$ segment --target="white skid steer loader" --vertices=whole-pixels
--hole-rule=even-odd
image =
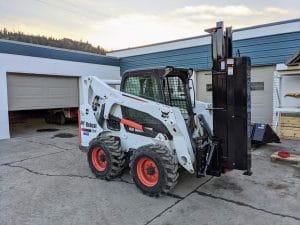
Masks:
[[[122,77],[120,92],[96,77],[91,76],[83,80],[83,103],[80,107],[79,133],[80,139],[80,148],[86,151],[90,168],[97,177],[109,180],[120,176],[128,161],[132,177],[136,185],[142,192],[151,196],[159,196],[162,192],[166,193],[173,189],[176,184],[179,174],[177,168],[181,167],[199,177],[210,175],[219,176],[229,170],[235,169],[244,170],[246,175],[251,175],[250,134],[250,59],[246,57],[232,58],[231,28],[226,28],[226,32],[223,31],[223,22],[218,22],[216,28],[209,30],[212,36],[212,77],[213,104],[196,101],[191,77],[193,73],[192,69],[177,68],[169,66],[157,68],[133,70],[125,72]]]

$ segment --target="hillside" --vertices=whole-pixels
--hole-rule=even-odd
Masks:
[[[17,32],[8,31],[5,27],[4,29],[0,30],[0,39],[3,39],[17,41],[29,43],[42,45],[54,47],[87,52],[105,55],[106,52],[104,48],[100,46],[96,46],[96,47],[87,42],[77,41],[73,40],[69,38],[57,39],[56,38],[37,35],[29,35],[19,31]]]

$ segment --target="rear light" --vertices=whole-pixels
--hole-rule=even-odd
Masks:
[[[76,109],[70,109],[70,117],[73,118],[78,118],[79,114],[78,111],[79,113],[79,109],[78,109],[74,108]]]
[[[224,173],[226,173],[230,172],[234,169],[225,168],[223,169]]]

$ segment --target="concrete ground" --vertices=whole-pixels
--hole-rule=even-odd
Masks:
[[[279,149],[300,150],[300,142],[285,141],[282,145],[269,145],[253,151],[253,176],[245,176],[239,171],[234,171],[219,178],[209,177],[198,179],[186,173],[182,173],[178,184],[172,193],[158,198],[151,198],[144,195],[136,188],[131,179],[127,170],[122,177],[109,182],[97,179],[93,175],[89,169],[85,154],[78,150],[76,125],[69,125],[64,127],[55,127],[60,130],[49,132],[36,132],[36,127],[30,126],[25,129],[20,128],[16,138],[0,141],[0,224],[49,224],[53,225],[70,224],[140,224],[144,225],[149,224],[189,224],[226,224],[230,225],[237,224],[300,224],[300,169],[294,166],[270,162],[271,153]]]

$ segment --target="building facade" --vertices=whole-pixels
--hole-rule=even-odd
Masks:
[[[212,97],[211,88],[211,58],[210,35],[205,35],[155,44],[110,52],[106,56],[43,46],[4,40],[0,40],[0,139],[10,138],[9,121],[9,111],[78,107],[81,101],[81,90],[80,83],[82,77],[93,75],[110,80],[119,79],[123,72],[129,69],[166,66],[193,68],[196,85],[196,95],[198,100],[210,102]],[[297,19],[233,30],[233,55],[251,56],[252,66],[251,80],[252,86],[252,122],[272,123],[273,75],[277,64],[285,62],[291,55],[300,50],[300,18]]]
[[[252,122],[272,123],[273,74],[275,70],[276,64],[285,62],[291,55],[300,50],[300,18],[292,20],[250,27],[241,29],[233,30],[233,55],[251,56],[252,68],[251,78],[252,86]],[[210,35],[204,35],[202,36],[194,37],[167,42],[150,45],[127,49],[110,52],[108,55],[120,58],[121,73],[129,69],[145,67],[170,66],[193,68],[196,72],[196,78],[197,99],[210,102],[212,97],[211,88],[211,75],[210,71],[211,65],[211,58]]]
[[[4,40],[0,40],[0,94],[1,98],[0,107],[0,139],[10,138],[9,119],[8,111],[13,111],[43,109],[59,108],[78,107],[80,104],[81,94],[80,79],[85,76],[94,75],[104,79],[120,79],[120,67],[118,58],[62,49],[29,44]]]

